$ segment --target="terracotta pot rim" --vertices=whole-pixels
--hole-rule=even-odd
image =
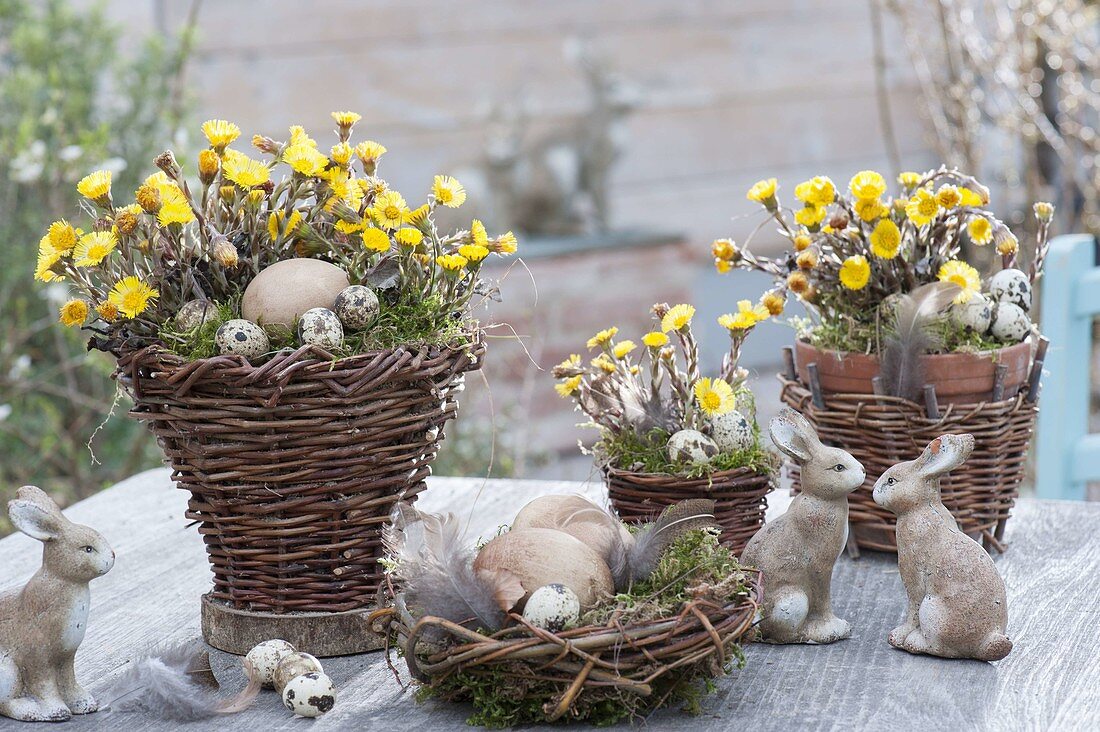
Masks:
[[[994,357],[1004,352],[1025,347],[1031,349],[1033,339],[1029,338],[1016,344],[1006,345],[996,349],[973,352],[965,351],[957,351],[946,353],[930,353],[922,354],[920,358],[931,358],[936,359],[953,357],[966,358],[977,358],[984,359]],[[796,343],[826,355],[835,357],[839,360],[852,357],[858,357],[876,360],[880,360],[881,356],[877,354],[870,354],[852,351],[843,351],[818,347],[806,340],[799,338]]]

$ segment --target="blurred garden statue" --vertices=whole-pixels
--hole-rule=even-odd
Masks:
[[[498,105],[491,114],[489,126],[492,131],[481,164],[484,183],[493,201],[493,225],[537,235],[574,235],[607,231],[609,227],[608,187],[611,169],[626,147],[628,115],[640,104],[639,88],[614,71],[607,59],[586,42],[575,38],[566,41],[564,55],[578,66],[583,73],[590,92],[590,107],[574,121],[543,133],[529,135],[530,111],[523,102]]]

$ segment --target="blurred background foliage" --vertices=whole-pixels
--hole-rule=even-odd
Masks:
[[[77,205],[76,180],[98,168],[113,170],[116,191],[132,191],[150,167],[150,161],[188,120],[189,99],[183,80],[195,30],[189,23],[176,37],[151,36],[137,44],[133,54],[119,55],[120,28],[107,21],[101,8],[77,9],[64,0],[0,0],[0,187],[0,241],[4,255],[0,271],[0,463],[0,506],[21,484],[37,483],[64,506],[160,461],[158,447],[142,426],[125,417],[126,401],[114,406],[114,417],[104,422],[116,401],[111,360],[103,353],[87,353],[82,335],[56,326],[58,303],[66,298],[63,282],[44,287],[31,281],[37,242],[51,221],[75,215]],[[0,517],[0,534],[7,533],[6,515]]]

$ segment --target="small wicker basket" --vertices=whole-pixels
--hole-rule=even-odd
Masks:
[[[766,472],[758,472],[747,467],[717,472],[698,478],[686,478],[665,474],[632,472],[605,465],[603,471],[611,503],[621,519],[628,523],[640,523],[655,520],[665,508],[688,499],[703,498],[715,500],[715,516],[722,529],[721,541],[739,556],[744,547],[763,524],[767,507],[767,496],[774,488],[774,476]]]
[[[513,680],[515,688],[527,694],[539,693],[545,722],[583,718],[586,691],[614,692],[633,698],[635,714],[645,714],[668,704],[668,682],[718,678],[734,657],[736,645],[746,640],[762,601],[759,571],[746,569],[747,593],[722,605],[698,599],[684,604],[678,614],[639,623],[620,623],[616,617],[606,624],[579,627],[555,633],[529,625],[520,615],[510,615],[515,624],[489,636],[436,617],[413,618],[399,593],[393,596],[393,606],[374,615],[384,617],[397,640],[411,676],[434,690],[453,674]],[[452,687],[440,695],[448,701],[465,701],[468,695]],[[437,640],[423,642],[424,634],[430,630]]]
[[[380,646],[382,641],[324,636],[347,635],[347,618],[335,618],[343,631],[324,633],[324,617],[359,612],[373,605],[381,578],[381,529],[396,501],[412,501],[424,488],[447,421],[457,414],[456,391],[464,373],[479,368],[485,347],[479,336],[468,347],[403,347],[339,359],[313,345],[279,353],[257,367],[238,356],[219,356],[189,362],[157,346],[118,353],[116,377],[135,402],[130,416],[147,423],[163,448],[178,487],[191,492],[186,517],[198,522],[214,576],[212,590],[203,600],[204,635],[213,646],[242,653],[260,639],[296,634],[315,655],[335,655]]]
[[[975,437],[975,447],[969,459],[941,480],[943,504],[952,512],[962,531],[982,542],[986,548],[1004,552],[1003,533],[1026,472],[1026,459],[1038,411],[1037,404],[1029,401],[1027,391],[1009,399],[968,404],[952,404],[942,407],[938,416],[929,416],[928,407],[902,398],[861,394],[822,394],[817,407],[812,392],[798,380],[780,376],[782,402],[802,413],[826,443],[845,449],[866,467],[866,483],[849,496],[851,537],[859,548],[897,552],[894,514],[874,502],[872,495],[873,484],[884,471],[896,463],[916,459],[933,439],[941,435],[969,433]],[[787,467],[796,491],[799,485],[799,468],[788,460]]]

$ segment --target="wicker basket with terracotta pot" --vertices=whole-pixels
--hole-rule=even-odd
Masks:
[[[814,426],[824,442],[844,448],[865,465],[867,482],[850,496],[850,548],[897,552],[894,515],[874,502],[871,494],[875,480],[888,468],[898,462],[915,459],[932,439],[944,433],[971,433],[976,438],[972,457],[940,482],[944,504],[952,512],[964,532],[983,543],[986,548],[1004,552],[1003,533],[1025,474],[1026,460],[1038,411],[1039,379],[1048,341],[1041,338],[1035,347],[1028,341],[988,353],[972,354],[958,353],[922,356],[926,381],[923,404],[881,394],[877,357],[820,350],[803,341],[785,350],[786,370],[781,376],[781,401],[802,413]],[[798,467],[788,461],[787,469],[796,490],[799,486]]]
[[[770,471],[759,472],[747,467],[724,471],[716,471],[708,476],[689,478],[660,473],[645,473],[623,470],[610,466],[603,466],[603,472],[612,506],[622,520],[631,523],[642,523],[654,520],[667,507],[688,499],[702,498],[714,500],[716,518],[722,530],[720,541],[739,556],[745,545],[763,524],[767,507],[767,496],[774,488],[774,476]]]
[[[279,353],[261,365],[253,366],[240,356],[218,356],[189,362],[157,346],[118,353],[116,377],[134,399],[133,418],[146,422],[164,450],[178,487],[191,492],[186,516],[199,524],[213,574],[213,589],[202,599],[202,633],[211,646],[241,654],[263,639],[282,638],[316,655],[339,655],[380,648],[384,642],[366,623],[381,581],[381,530],[397,500],[411,501],[423,491],[447,421],[457,414],[456,396],[465,372],[479,368],[485,349],[480,337],[465,347],[401,347],[339,359],[313,345]]]

